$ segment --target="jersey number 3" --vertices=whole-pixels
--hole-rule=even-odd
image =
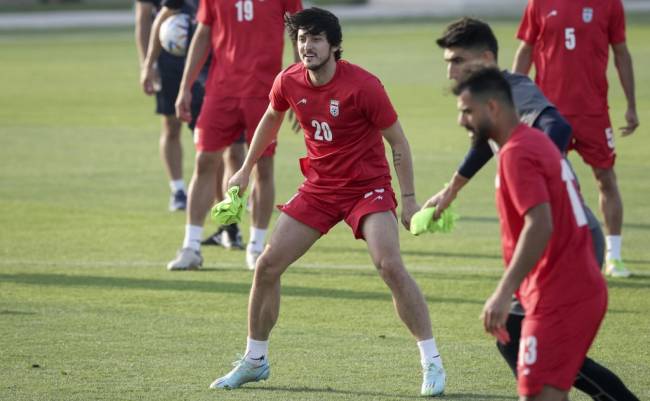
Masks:
[[[248,21],[252,21],[254,16],[253,11],[254,7],[253,6],[253,0],[238,0],[235,4],[237,11],[237,21],[239,22]]]

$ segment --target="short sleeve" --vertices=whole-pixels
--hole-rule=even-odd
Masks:
[[[613,45],[621,43],[626,40],[625,29],[625,16],[623,6],[621,0],[612,0],[612,8],[610,11],[610,18],[608,28],[608,35],[609,43]]]
[[[533,207],[546,202],[550,200],[547,184],[541,165],[534,157],[523,148],[510,149],[499,156],[500,169],[503,181],[507,186],[508,193],[518,214],[522,216]]]
[[[276,76],[276,77],[273,83],[271,91],[269,95],[270,104],[273,109],[280,112],[283,112],[289,109],[290,105],[284,96],[282,88],[282,83],[283,71]]]
[[[285,0],[285,11],[290,14],[294,14],[303,10],[303,7],[302,0]]]
[[[529,44],[534,44],[536,41],[539,34],[539,26],[536,14],[534,0],[529,0],[523,15],[517,34],[517,38]]]
[[[209,0],[200,0],[197,16],[197,21],[204,25],[211,26],[214,19],[213,11]]]
[[[365,116],[374,125],[380,129],[384,129],[393,125],[397,120],[398,116],[384,88],[379,79],[373,76],[365,81],[361,87],[359,92],[358,105]]]

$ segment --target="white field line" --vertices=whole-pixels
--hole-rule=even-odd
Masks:
[[[135,267],[152,267],[165,268],[167,262],[161,261],[126,261],[122,260],[110,261],[97,261],[93,260],[85,261],[78,260],[64,261],[32,260],[0,260],[0,266],[38,266],[95,268],[118,267],[122,268]],[[493,268],[486,268],[474,266],[438,267],[423,265],[407,265],[408,271],[421,272],[464,273],[475,273],[498,272],[502,270]],[[297,263],[290,266],[294,268],[340,270],[362,270],[373,271],[374,267],[370,263],[366,264],[341,264],[335,263],[331,264],[313,263]],[[203,267],[212,269],[225,268],[236,268],[240,267],[245,270],[245,264],[243,260],[241,263],[229,262],[222,262],[204,265]]]

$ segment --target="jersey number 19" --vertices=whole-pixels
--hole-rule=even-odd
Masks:
[[[237,22],[248,21],[253,21],[253,0],[238,0],[235,4],[237,11]]]

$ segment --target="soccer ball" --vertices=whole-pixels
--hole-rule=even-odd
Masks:
[[[189,45],[190,21],[190,17],[186,14],[180,13],[166,19],[160,27],[159,36],[162,48],[171,54],[177,56],[185,56]]]

